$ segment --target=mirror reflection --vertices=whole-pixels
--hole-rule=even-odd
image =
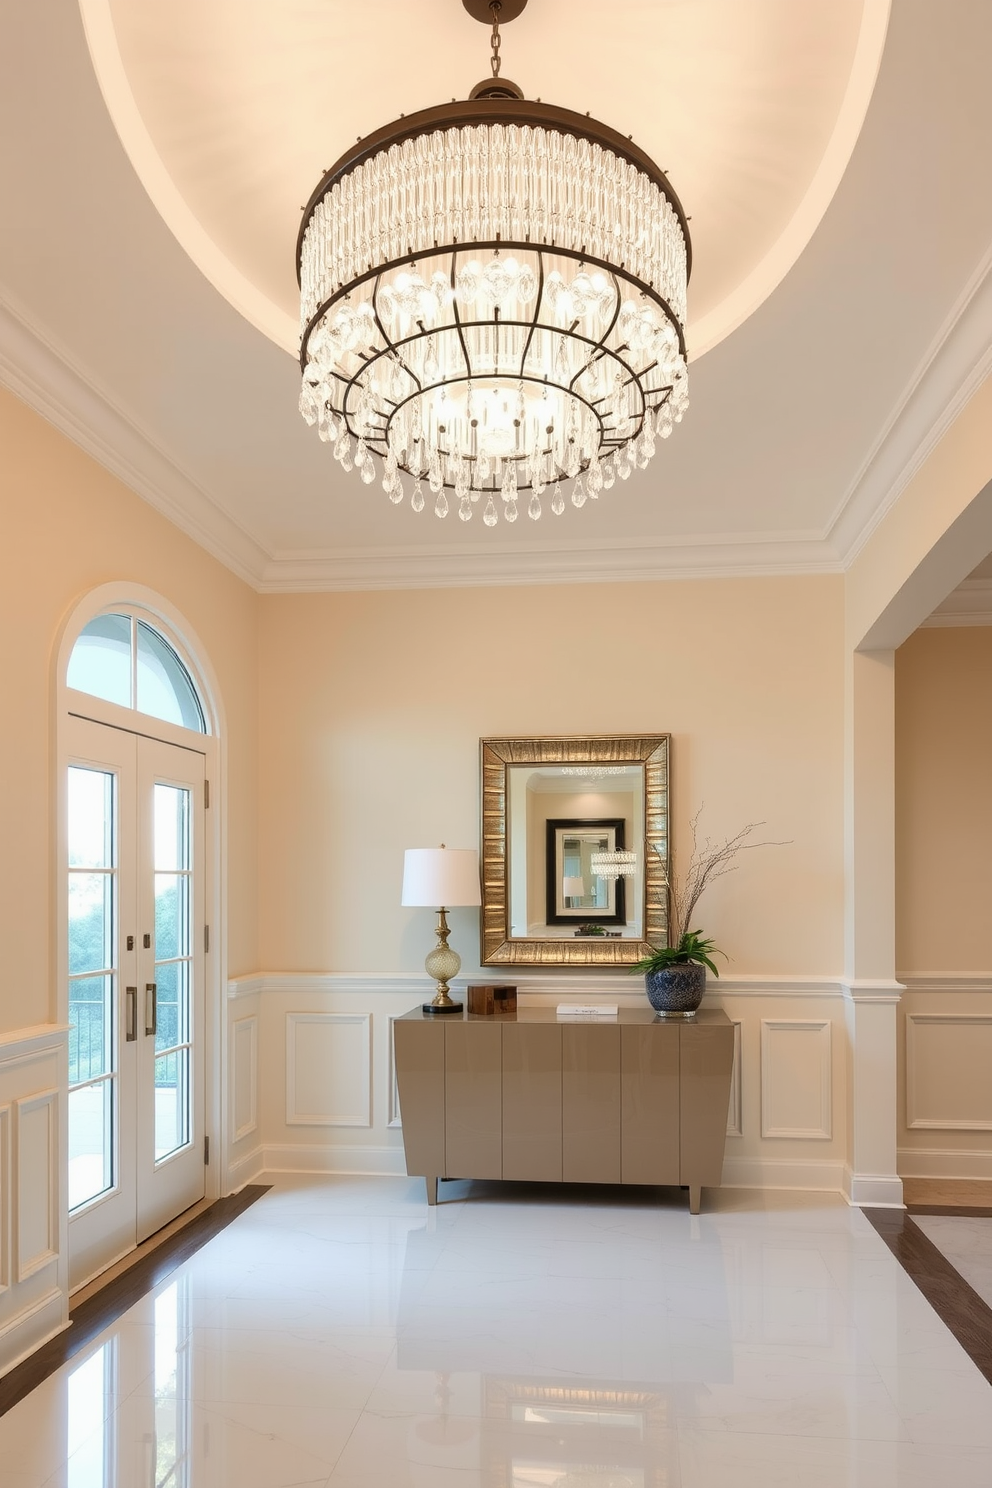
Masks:
[[[639,940],[643,937],[644,770],[641,764],[602,766],[588,762],[563,766],[511,765],[508,770],[508,871],[511,938],[553,939],[603,937]]]

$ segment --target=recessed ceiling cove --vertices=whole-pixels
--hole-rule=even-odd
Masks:
[[[90,50],[107,107],[135,170],[167,225],[205,276],[251,323],[295,357],[299,346],[299,302],[294,255],[302,208],[326,167],[358,139],[401,115],[467,95],[489,71],[489,35],[456,0],[299,0],[172,0],[164,6],[141,0],[79,0]],[[690,360],[719,343],[761,304],[793,265],[825,212],[851,156],[875,81],[888,21],[889,0],[535,0],[502,33],[502,69],[531,97],[591,115],[630,137],[668,173],[689,218],[694,252],[686,334]]]

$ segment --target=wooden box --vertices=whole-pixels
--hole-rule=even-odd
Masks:
[[[493,985],[469,984],[467,988],[467,1010],[470,1015],[492,1016],[498,1014],[515,1013],[517,1006],[517,986],[505,985]]]

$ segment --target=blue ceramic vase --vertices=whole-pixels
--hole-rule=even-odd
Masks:
[[[645,974],[645,982],[648,999],[652,1007],[662,1016],[688,1018],[694,1016],[703,998],[706,981],[706,967],[700,964],[691,962],[677,964]]]

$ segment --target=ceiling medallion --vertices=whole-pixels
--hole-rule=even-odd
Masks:
[[[647,463],[688,407],[684,329],[691,250],[685,214],[664,173],[631,140],[586,115],[524,99],[520,88],[500,76],[500,23],[520,14],[527,0],[462,0],[469,13],[492,24],[492,76],[475,87],[469,99],[412,113],[358,141],[323,177],[305,209],[296,250],[301,297],[301,412],[347,471],[356,467],[366,485],[378,479],[394,504],[406,495],[402,472],[412,479],[411,506],[423,511],[427,485],[438,517],[447,516],[451,491],[460,518],[468,522],[480,502],[485,526],[516,520],[522,494],[529,517],[539,519],[547,492],[552,513],[562,515],[567,495],[577,509]]]

